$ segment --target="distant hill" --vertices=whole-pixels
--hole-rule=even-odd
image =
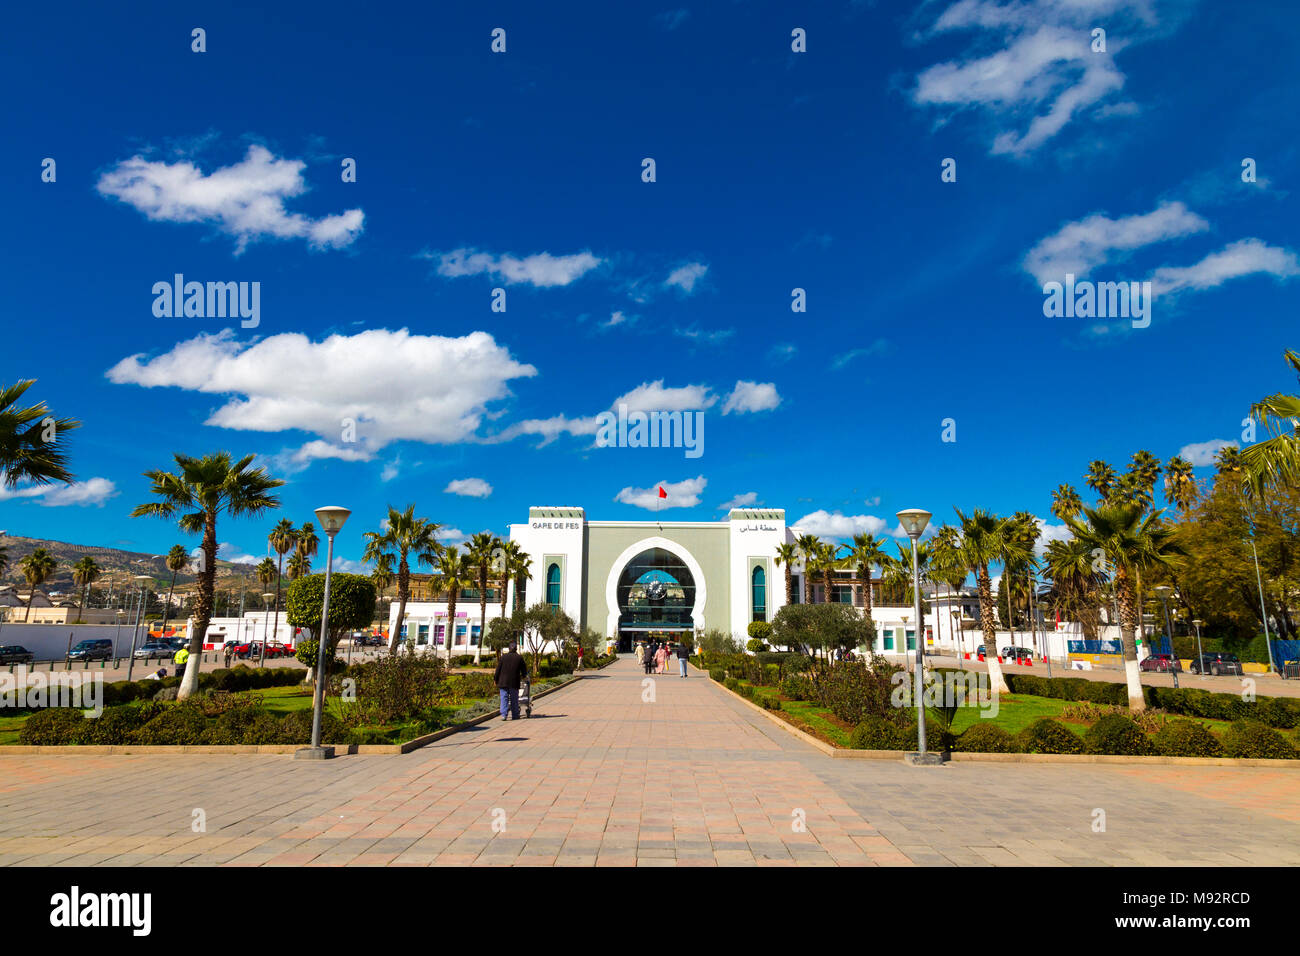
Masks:
[[[90,555],[100,567],[103,575],[95,586],[100,587],[112,573],[120,582],[129,576],[147,574],[154,578],[155,585],[166,587],[172,574],[165,566],[165,556],[96,545],[87,545],[4,534],[0,536],[0,547],[6,548],[9,565],[0,582],[14,584],[25,589],[26,585],[19,564],[22,558],[39,548],[44,548],[54,557],[58,565],[53,576],[41,587],[41,591],[71,594],[77,590],[72,575],[72,566],[84,556]],[[217,579],[236,577],[241,571],[251,575],[251,566],[218,560]],[[183,573],[177,576],[176,586],[179,594],[196,580],[193,574]]]

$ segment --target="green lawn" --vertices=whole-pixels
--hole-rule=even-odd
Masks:
[[[988,720],[1014,735],[1041,718],[1056,718],[1066,727],[1081,737],[1088,731],[1089,724],[1062,719],[1062,712],[1073,702],[1022,694],[1005,694],[1000,697],[997,716],[988,718],[980,716],[984,711],[976,707],[963,707],[957,711],[952,731],[959,735],[978,721]],[[826,708],[811,702],[786,700],[776,687],[755,686],[754,695],[781,701],[781,710],[772,713],[790,718],[791,722],[840,747],[848,747],[852,729],[847,727]],[[1231,726],[1229,721],[1204,718],[1179,718],[1174,719],[1193,719],[1205,725],[1219,737]],[[1295,745],[1300,748],[1300,727],[1290,731],[1278,730]]]

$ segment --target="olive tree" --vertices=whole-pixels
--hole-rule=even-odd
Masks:
[[[370,624],[376,599],[374,582],[368,576],[333,572],[330,577],[330,602],[326,636],[327,660],[333,660],[338,642],[344,633],[366,627]],[[309,629],[318,640],[324,600],[325,574],[316,574],[300,578],[292,582],[284,592],[288,623],[296,627]],[[298,659],[314,669],[316,640],[299,642]]]

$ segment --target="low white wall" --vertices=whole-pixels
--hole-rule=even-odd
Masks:
[[[33,653],[37,661],[62,660],[66,657],[70,635],[73,647],[81,640],[94,639],[107,639],[115,641],[115,656],[124,658],[129,655],[132,639],[132,628],[124,623],[120,628],[116,625],[49,625],[4,623],[0,628],[0,645],[20,645]],[[142,624],[136,638],[136,647],[141,645],[148,639]]]

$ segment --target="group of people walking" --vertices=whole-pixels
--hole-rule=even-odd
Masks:
[[[637,643],[635,652],[638,660],[643,666],[646,674],[666,674],[669,660],[676,657],[679,668],[679,677],[688,677],[687,666],[690,650],[686,644],[680,642],[674,643],[651,641]]]

